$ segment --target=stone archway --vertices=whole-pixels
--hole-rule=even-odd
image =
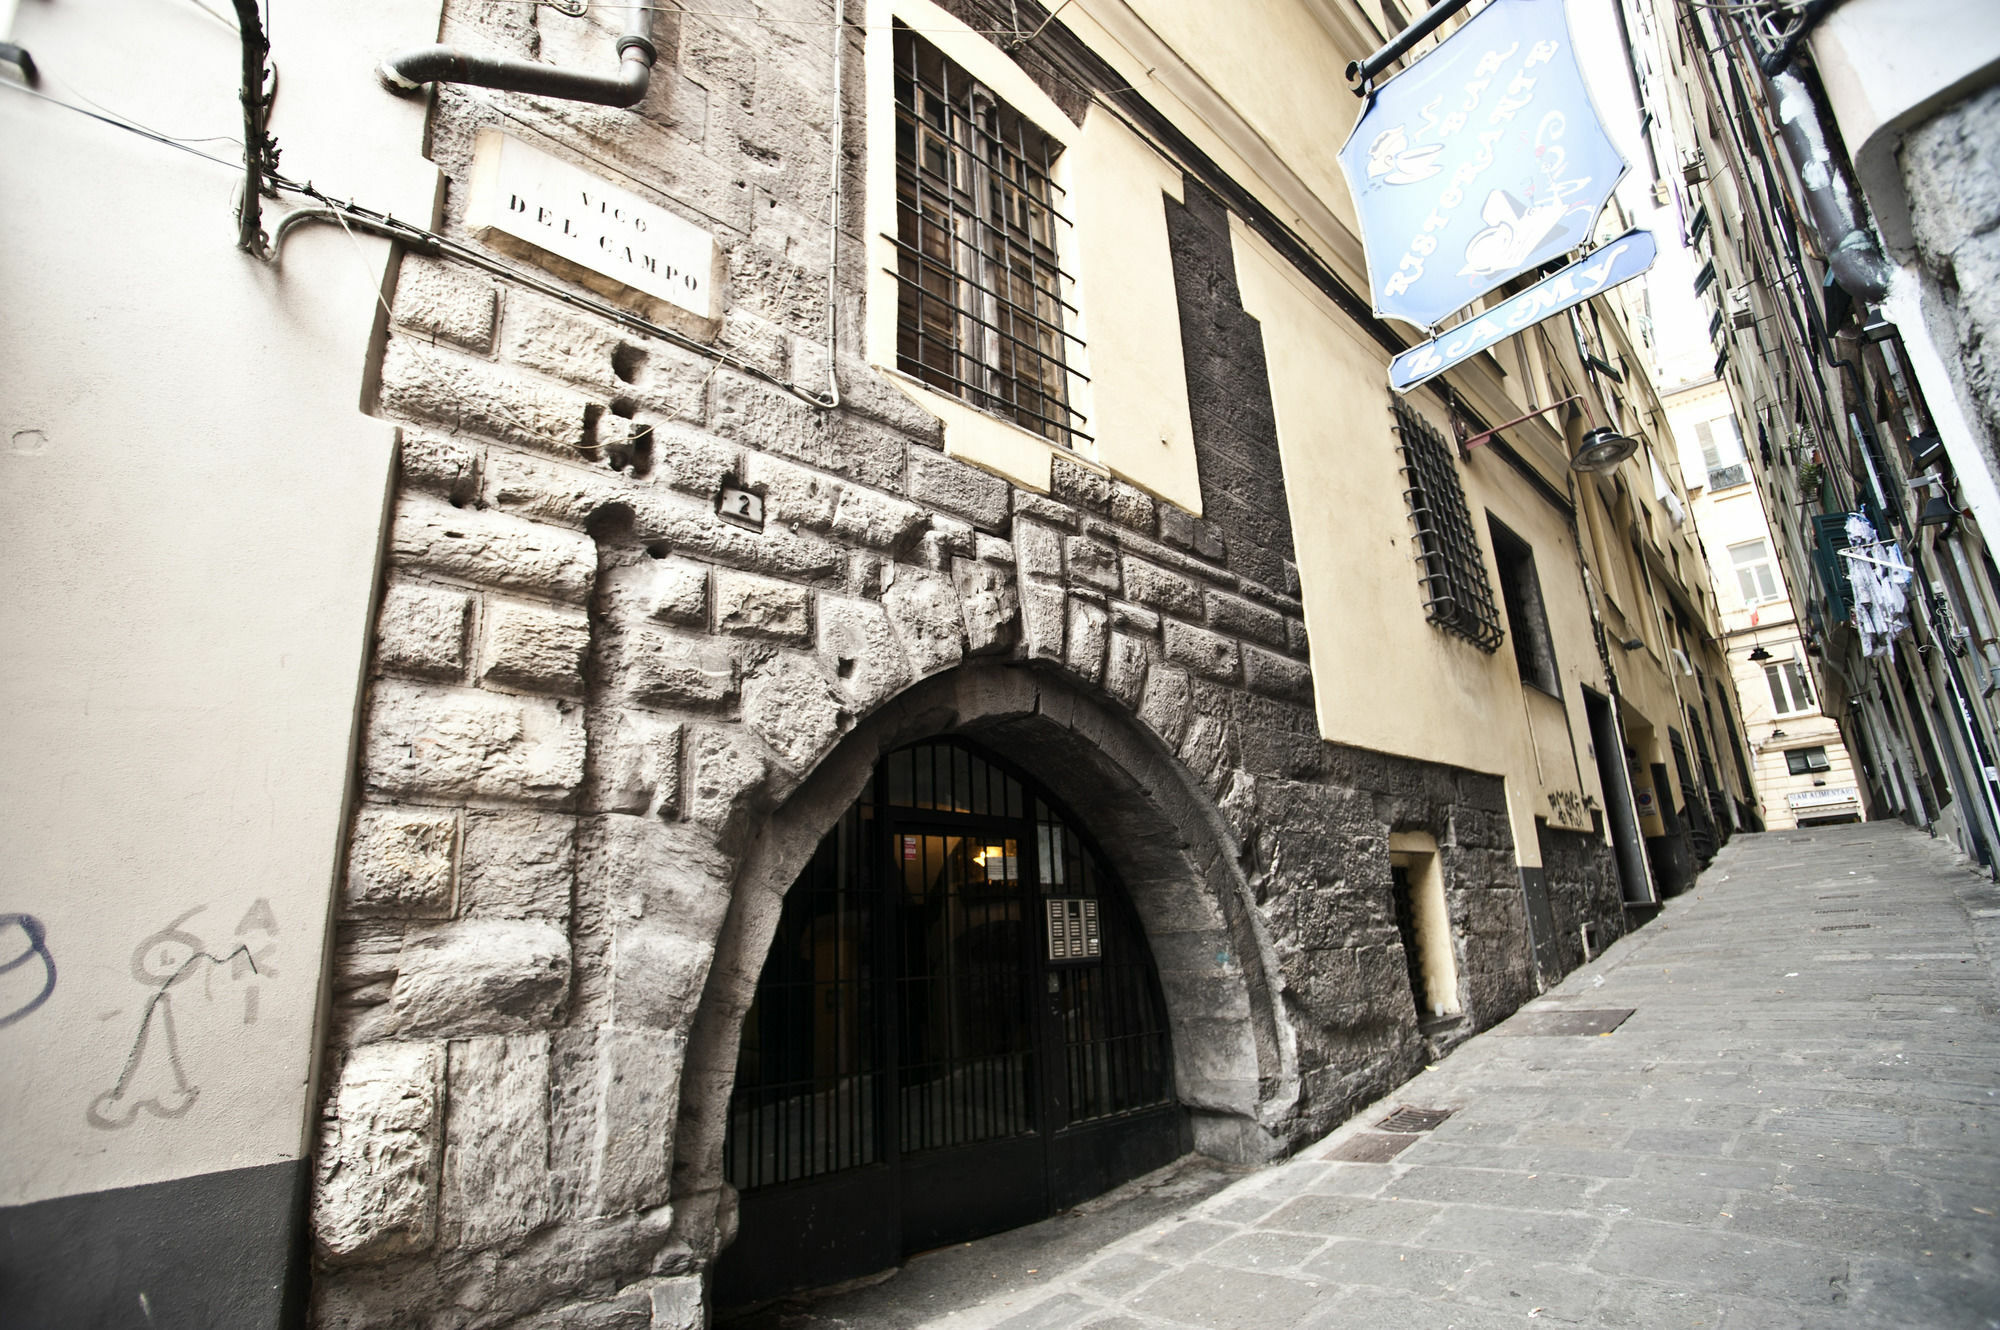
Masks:
[[[1244,1163],[1269,1158],[1284,1147],[1283,1125],[1298,1094],[1293,1048],[1275,996],[1277,965],[1222,817],[1180,764],[1146,729],[1050,672],[1018,666],[982,664],[962,667],[910,689],[859,725],[767,820],[746,849],[690,1036],[681,1086],[672,1189],[676,1232],[699,1253],[710,1256],[734,1235],[730,1198],[722,1177],[722,1146],[741,1029],[789,887],[828,829],[852,803],[883,753],[919,739],[959,732],[1032,770],[1053,795],[1085,814],[1103,851],[1123,881],[1152,949],[1172,1031],[1177,1097],[1190,1114],[1197,1150]]]

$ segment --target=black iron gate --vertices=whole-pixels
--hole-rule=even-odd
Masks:
[[[1033,1221],[1168,1161],[1186,1149],[1187,1125],[1173,1098],[1170,1042],[1156,975],[1142,931],[1121,890],[1071,820],[1024,777],[966,743],[926,742],[888,756],[791,889],[745,1023],[725,1145],[725,1175],[742,1197],[739,1237],[716,1266],[715,1301],[724,1308],[885,1268],[909,1253]]]

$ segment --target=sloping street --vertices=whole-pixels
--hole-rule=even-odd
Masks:
[[[1191,1164],[1034,1228],[917,1258],[895,1277],[817,1301],[770,1308],[738,1324],[789,1328],[921,1326],[938,1330],[1140,1330],[1155,1327],[1479,1327],[1551,1324],[1649,1327],[1991,1327],[2000,1325],[2000,995],[1996,982],[2000,890],[1923,833],[1887,822],[1737,838],[1660,918],[1329,1137],[1284,1164],[1238,1176]],[[1429,1130],[1380,1130],[1402,1109],[1449,1111]],[[1422,1128],[1422,1114],[1405,1114],[1393,1125]]]

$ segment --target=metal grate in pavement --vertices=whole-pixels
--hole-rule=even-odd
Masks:
[[[1420,1133],[1430,1131],[1448,1119],[1454,1111],[1450,1109],[1430,1109],[1400,1106],[1390,1116],[1375,1124],[1381,1130],[1400,1133]]]
[[[1414,1135],[1406,1134],[1391,1135],[1374,1132],[1365,1132],[1352,1137],[1322,1157],[1329,1161],[1364,1163],[1387,1163],[1408,1146],[1414,1143]]]
[[[1844,924],[1825,925],[1820,927],[1815,931],[1847,931],[1873,928],[1873,924],[1865,923],[1848,923]]]
[[[1489,1032],[1499,1036],[1584,1036],[1610,1034],[1633,1014],[1635,1009],[1576,1009],[1572,1010],[1548,1010],[1523,1012]]]

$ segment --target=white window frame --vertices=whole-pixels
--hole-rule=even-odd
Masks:
[[[1817,705],[1812,681],[1803,661],[1795,657],[1769,662],[1763,669],[1776,716],[1792,716],[1816,711]],[[1788,707],[1781,704],[1781,700],[1788,700],[1795,704]]]
[[[1726,546],[1737,578],[1737,590],[1745,606],[1751,607],[1786,599],[1786,592],[1769,541],[1763,537]],[[1753,594],[1751,588],[1752,575],[1760,571],[1771,590],[1766,594]],[[1754,558],[1746,558],[1746,554],[1754,548],[1757,552]]]

